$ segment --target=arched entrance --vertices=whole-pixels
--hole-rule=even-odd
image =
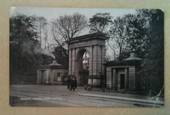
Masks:
[[[74,38],[70,41],[69,42],[69,75],[74,75],[77,77],[78,83],[78,84],[83,85],[88,83],[88,85],[96,86],[100,86],[101,84],[101,83],[102,78],[100,77],[104,75],[105,51],[105,40],[107,39],[105,35],[101,33],[93,33],[95,34],[90,34]]]
[[[88,84],[89,72],[89,54],[87,50],[86,49],[82,49],[78,52],[77,59],[77,67],[79,68],[77,68],[80,84],[81,85],[83,86]]]

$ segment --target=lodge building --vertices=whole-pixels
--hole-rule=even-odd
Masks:
[[[67,67],[65,67],[60,64],[59,64],[54,60],[51,64],[47,65],[44,65],[40,67],[37,71],[37,84],[53,84],[51,85],[56,84],[62,84],[66,81],[67,73],[68,72],[66,68]]]
[[[122,61],[110,61],[105,64],[106,70],[106,87],[111,89],[119,91],[134,90],[138,87],[138,83],[140,79],[137,77],[136,72],[140,67],[141,59],[141,58],[136,57],[134,53],[131,53],[130,57],[125,59]]]

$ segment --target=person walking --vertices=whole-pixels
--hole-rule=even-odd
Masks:
[[[67,83],[67,89],[70,90],[71,90],[71,78],[72,77],[68,76]]]
[[[74,78],[75,77],[71,76],[70,83],[70,90],[73,91],[74,89]]]
[[[75,76],[73,78],[73,82],[72,80],[73,84],[73,91],[75,91],[77,87],[77,80]]]

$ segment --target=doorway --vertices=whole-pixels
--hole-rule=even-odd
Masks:
[[[125,74],[120,74],[120,89],[125,89]]]

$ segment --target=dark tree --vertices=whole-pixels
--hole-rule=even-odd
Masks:
[[[93,16],[93,17],[89,19],[89,21],[90,33],[100,32],[105,33],[107,33],[107,27],[108,27],[110,22],[112,22],[111,18],[112,20],[112,18],[109,13],[98,13],[94,15]]]
[[[63,65],[64,67],[68,68],[68,57],[67,50],[61,46],[57,46],[54,51],[53,54],[54,54],[56,59],[58,63]]]
[[[69,42],[75,37],[78,36],[81,31],[87,27],[87,20],[85,16],[77,13],[76,13],[72,15],[67,15],[61,16],[57,19],[53,21],[52,20],[51,27],[51,32],[54,39],[57,43],[57,47],[55,49],[53,53],[55,55],[57,62],[65,66],[66,67],[68,67],[68,52],[67,47],[65,50],[64,46],[68,47]]]
[[[30,78],[30,74],[36,75],[36,71],[39,66],[40,65],[48,62],[48,60],[52,60],[50,59],[52,58],[42,53],[42,51],[39,40],[37,40],[38,36],[38,30],[36,29],[35,22],[36,21],[35,17],[31,16],[22,15],[18,15],[16,16],[10,17],[10,68],[11,80],[12,82],[16,82],[16,80],[20,82],[21,81],[27,81],[31,80],[35,82],[36,77],[35,76],[31,76]]]
[[[147,92],[152,95],[157,95],[155,94],[161,93],[164,87],[164,15],[162,11],[160,10],[140,10],[139,13],[142,16],[144,16],[148,18],[150,27],[150,31],[149,32],[151,40],[150,45],[149,51],[148,52],[145,56],[143,63],[143,68],[141,72],[141,73],[143,77],[143,81],[146,87],[145,86]]]
[[[142,58],[147,52],[150,41],[150,38],[148,37],[149,33],[148,35],[149,28],[145,25],[147,25],[147,20],[141,17],[140,17],[136,14],[129,14],[122,17],[119,17],[114,20],[110,28],[109,34],[111,40],[115,41],[115,43],[118,49],[118,59],[122,59],[127,57],[130,52],[133,52],[138,56]]]
[[[111,45],[111,46],[113,50],[118,49],[118,53],[116,54],[117,56],[115,57],[118,57],[121,61],[122,57],[121,59],[122,55],[124,59],[124,55],[123,55],[126,50],[126,43],[127,45],[126,40],[127,36],[126,31],[127,26],[125,21],[124,18],[118,17],[115,19],[114,20],[111,25],[109,33],[110,37],[110,38],[109,42],[113,41],[115,43]]]
[[[158,10],[137,10],[137,14],[129,14],[124,16],[120,18],[116,18],[111,25],[110,36],[111,41],[113,39],[118,44],[119,52],[121,52],[117,58],[122,59],[126,57],[128,53],[133,52],[134,52],[140,57],[143,59],[142,65],[141,69],[137,72],[138,77],[140,77],[140,83],[146,94],[150,94],[152,95],[159,94],[163,91],[164,87],[164,34],[164,16],[162,11]]]
[[[137,15],[127,15],[123,18],[125,18],[127,27],[126,26],[126,30],[127,38],[126,36],[127,48],[131,51],[129,52],[133,52],[138,56],[142,58],[144,57],[147,52],[148,48],[149,48],[150,40],[149,36],[148,35],[149,28],[147,26],[147,20],[142,17],[140,17]]]
[[[25,15],[20,15],[12,17],[10,19],[10,42],[12,42],[18,44],[22,43],[25,40],[31,40],[29,39],[34,40],[36,37],[37,39],[37,33],[34,25],[35,19],[34,17],[30,16],[29,17]]]
[[[23,15],[18,15],[20,16],[11,17],[10,20],[10,54],[12,66],[13,69],[17,69],[19,71],[26,71],[30,68],[29,65],[32,66],[32,61],[35,60],[36,60],[33,55],[30,54],[34,53],[30,50],[32,49],[34,45],[38,44],[38,41],[34,39],[37,38],[37,34],[33,24],[34,20],[35,21],[34,17],[30,17]],[[23,54],[28,54],[27,56]],[[26,70],[23,70],[24,69]]]

